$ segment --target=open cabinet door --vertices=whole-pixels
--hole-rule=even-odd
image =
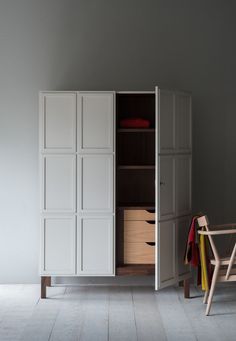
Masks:
[[[178,92],[160,89],[156,86],[156,172],[155,176],[156,182],[156,196],[155,200],[156,210],[156,231],[155,238],[156,244],[155,257],[155,286],[156,290],[175,284],[180,280],[180,273],[186,276],[188,272],[188,269],[179,268],[183,259],[185,238],[179,229],[186,228],[184,221],[181,217],[191,215],[191,112],[191,106],[188,106],[188,101],[192,99],[188,93],[183,99],[184,102],[179,105],[180,97]],[[179,233],[184,242],[181,244],[178,238]]]
[[[155,286],[157,290],[175,283],[176,279],[175,256],[175,162],[174,149],[175,145],[174,134],[175,130],[174,113],[174,95],[172,91],[166,91],[156,88],[156,201],[156,258],[155,262],[156,266],[155,273]]]

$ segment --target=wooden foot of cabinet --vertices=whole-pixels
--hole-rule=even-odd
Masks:
[[[184,286],[184,298],[190,298],[190,279],[188,278],[189,279],[185,279],[183,284]]]
[[[51,277],[47,277],[43,276],[41,278],[41,299],[43,299],[47,298],[46,293],[46,289],[47,285],[49,288],[51,285]]]

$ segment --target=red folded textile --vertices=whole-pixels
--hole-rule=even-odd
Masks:
[[[150,121],[145,119],[137,118],[128,118],[126,119],[122,119],[120,122],[120,127],[123,128],[149,128],[150,126]]]

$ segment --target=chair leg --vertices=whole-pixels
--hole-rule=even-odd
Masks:
[[[220,265],[217,264],[215,267],[212,279],[209,295],[207,303],[206,314],[207,315],[209,315],[211,307],[213,295],[214,293],[216,283],[219,271]]]
[[[209,291],[205,291],[204,300],[203,298],[203,303],[206,304],[208,300]]]

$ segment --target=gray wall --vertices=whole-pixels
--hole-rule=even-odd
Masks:
[[[193,91],[193,138],[194,148],[193,171],[194,180],[193,187],[194,208],[208,213],[212,221],[236,220],[236,211],[234,207],[236,189],[235,132],[236,121],[235,80],[235,69],[236,51],[235,36],[236,22],[235,17],[236,3],[232,0],[96,0],[0,0],[0,282],[11,283],[38,282],[39,219],[38,206],[38,90],[127,90],[152,90],[156,84],[189,90]]]

